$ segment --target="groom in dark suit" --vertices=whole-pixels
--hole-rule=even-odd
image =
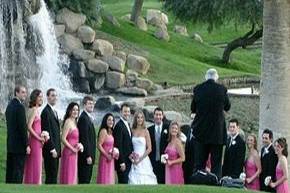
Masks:
[[[115,168],[117,172],[118,178],[118,182],[121,184],[127,184],[128,182],[128,176],[131,168],[131,164],[132,164],[129,158],[130,154],[133,152],[132,135],[130,127],[128,121],[131,113],[130,112],[130,108],[128,104],[125,103],[121,105],[121,115],[120,119],[115,126],[113,132],[113,134],[115,142],[114,146],[119,149],[119,159],[115,161]]]
[[[89,184],[91,180],[93,166],[95,162],[96,148],[96,135],[93,120],[93,118],[91,114],[93,112],[94,106],[95,103],[93,98],[90,96],[85,96],[83,100],[84,110],[81,114],[79,118],[77,126],[79,130],[79,141],[84,147],[84,151],[78,153],[78,176],[79,184]]]
[[[224,161],[222,169],[222,175],[225,176],[229,176],[233,178],[239,178],[240,175],[243,171],[244,162],[245,158],[246,146],[245,142],[242,138],[239,133],[239,123],[237,119],[231,119],[229,122],[229,130],[228,128],[229,134],[229,138],[228,138],[225,150]]]
[[[153,169],[153,171],[155,174],[157,178],[158,183],[160,184],[164,184],[165,182],[165,165],[161,163],[161,155],[164,154],[165,149],[168,143],[168,138],[169,126],[168,122],[164,122],[164,113],[162,109],[158,107],[154,110],[154,125],[150,126],[148,129],[150,135],[152,147],[152,150],[149,156]]]
[[[57,183],[57,179],[59,164],[59,159],[61,155],[60,131],[60,125],[57,112],[54,107],[56,103],[57,99],[57,94],[55,89],[51,88],[49,89],[48,89],[46,94],[47,96],[47,101],[48,103],[41,113],[41,125],[42,131],[46,131],[49,133],[50,139],[44,144],[43,149],[44,166],[46,175],[45,182],[47,184],[55,184]]]
[[[275,189],[274,189],[269,186],[265,186],[264,182],[266,177],[268,176],[272,176],[271,177],[274,182],[276,179],[275,173],[276,171],[276,167],[278,160],[278,158],[276,154],[272,143],[273,141],[273,133],[271,130],[267,129],[266,128],[263,132],[262,137],[263,146],[261,150],[261,164],[262,170],[260,176],[260,183],[261,191],[271,192],[275,192]]]
[[[28,143],[27,130],[27,123],[25,109],[24,105],[22,103],[27,98],[27,92],[25,87],[21,86],[16,86],[14,93],[15,97],[11,100],[7,107],[5,114],[6,118],[7,130],[7,149],[6,172],[6,183],[18,183],[18,184],[22,183],[24,170],[24,166],[26,154],[30,154],[30,148]]]
[[[211,157],[211,172],[215,174],[219,179],[221,176],[221,168],[223,145],[226,145],[227,136],[224,112],[229,110],[231,105],[227,93],[227,89],[222,85],[217,83],[218,77],[218,72],[214,69],[209,69],[206,73],[205,78],[207,78],[205,82],[196,86],[193,91],[193,99],[191,105],[191,109],[194,119],[192,123],[193,135],[195,139],[194,150],[194,166],[195,170],[205,169],[207,160],[210,153]]]

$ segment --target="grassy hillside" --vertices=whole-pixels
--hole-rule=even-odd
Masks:
[[[188,84],[201,81],[204,77],[204,73],[208,68],[213,67],[218,69],[222,77],[228,77],[248,75],[257,76],[260,72],[260,62],[261,50],[257,49],[245,50],[239,49],[233,53],[231,64],[226,66],[219,61],[222,55],[223,49],[212,46],[211,43],[223,42],[227,42],[244,34],[247,30],[246,26],[236,28],[230,24],[212,32],[211,34],[208,33],[205,25],[197,25],[187,24],[189,33],[196,32],[201,35],[205,42],[201,44],[193,40],[188,37],[184,37],[174,33],[172,29],[175,23],[180,23],[169,13],[169,22],[168,29],[171,39],[168,43],[158,40],[153,36],[155,28],[151,26],[147,32],[142,32],[127,22],[120,19],[125,14],[130,13],[132,5],[132,0],[105,0],[103,4],[105,11],[111,13],[120,20],[121,27],[115,27],[107,22],[104,23],[100,30],[119,38],[118,41],[128,42],[145,51],[146,55],[151,63],[151,67],[147,77],[158,83],[166,81],[171,85]],[[143,12],[143,16],[145,16],[146,9],[151,8],[162,9],[162,5],[156,0],[149,0],[144,2]]]

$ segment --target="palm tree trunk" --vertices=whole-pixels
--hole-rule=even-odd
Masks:
[[[132,10],[131,17],[131,21],[135,23],[140,15],[141,15],[142,8],[143,4],[143,0],[135,0],[134,3]]]
[[[274,139],[281,137],[285,137],[290,144],[290,0],[264,0],[263,27],[263,46],[262,59],[261,82],[260,112],[260,123],[259,125],[260,137],[263,130],[266,128],[272,129],[274,133]]]

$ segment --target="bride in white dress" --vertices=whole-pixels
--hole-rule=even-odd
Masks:
[[[149,133],[145,125],[145,119],[144,115],[142,111],[137,111],[134,116],[133,124],[132,128],[132,140],[134,151],[134,152],[130,157],[132,164],[129,174],[129,184],[157,184],[157,180],[155,174],[153,173],[153,169],[149,158],[148,155],[151,151],[151,142]]]

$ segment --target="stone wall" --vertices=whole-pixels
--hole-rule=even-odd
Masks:
[[[86,24],[86,15],[75,13],[66,8],[63,8],[55,15],[55,29],[56,35],[62,49],[70,58],[70,64],[69,69],[73,85],[75,91],[86,93],[94,93],[106,90],[127,95],[140,96],[146,96],[154,87],[153,82],[147,79],[142,78],[138,75],[146,75],[150,68],[150,64],[145,57],[130,53],[127,53],[122,50],[116,50],[111,42],[107,40],[99,38],[95,30]]]

